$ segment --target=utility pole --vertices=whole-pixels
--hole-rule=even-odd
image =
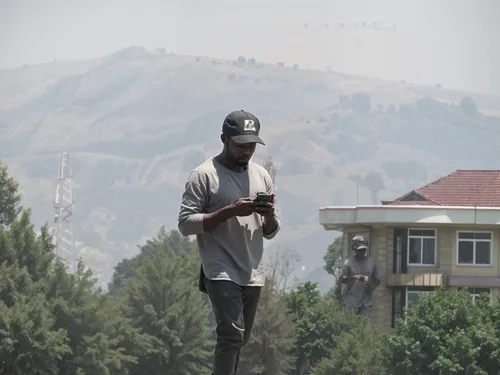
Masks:
[[[72,190],[72,176],[70,158],[69,153],[64,152],[59,154],[59,162],[58,177],[54,203],[55,214],[54,215],[55,231],[54,235],[56,256],[62,260],[68,267],[70,272],[75,272],[77,263],[77,256],[73,230],[73,216],[74,200]]]

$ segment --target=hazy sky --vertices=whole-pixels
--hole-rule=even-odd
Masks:
[[[390,79],[430,84],[440,83],[444,86],[500,95],[500,0],[246,0],[0,0],[0,69],[60,59],[98,57],[132,45],[140,45],[148,49],[162,47],[171,52],[229,58],[244,56],[271,63],[282,61],[289,65],[298,64],[303,67],[331,68],[338,71]],[[355,28],[355,22],[380,21],[389,28],[385,31]],[[334,29],[334,23],[346,22],[346,29]],[[321,28],[322,23],[328,23],[328,28]]]

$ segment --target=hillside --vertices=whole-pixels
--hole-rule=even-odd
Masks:
[[[437,176],[458,168],[498,168],[500,132],[500,119],[491,115],[500,113],[500,98],[396,82],[388,82],[330,72],[302,70],[298,67],[265,64],[242,57],[230,61],[204,57],[179,56],[161,51],[149,52],[137,46],[98,59],[79,61],[65,61],[0,71],[0,157],[20,181],[25,205],[33,207],[34,220],[39,225],[52,219],[52,201],[57,173],[57,155],[60,150],[71,152],[76,200],[75,230],[84,257],[103,279],[109,278],[113,266],[122,258],[133,254],[144,238],[155,234],[162,224],[175,229],[180,197],[187,173],[203,160],[220,150],[219,134],[223,117],[229,111],[244,108],[260,116],[267,146],[257,150],[256,161],[272,156],[279,170],[277,180],[284,230],[270,247],[294,247],[302,256],[306,268],[321,266],[323,252],[335,234],[325,232],[317,223],[317,207],[330,204],[354,204],[356,200],[355,174],[360,174],[360,203],[370,203],[402,193]]]

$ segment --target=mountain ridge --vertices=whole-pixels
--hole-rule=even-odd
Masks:
[[[360,203],[393,197],[456,167],[494,165],[499,124],[498,117],[486,115],[500,110],[500,98],[399,82],[390,82],[332,72],[310,71],[280,65],[264,64],[247,57],[225,60],[207,57],[181,56],[160,51],[149,52],[141,48],[130,48],[96,59],[58,62],[0,72],[0,157],[20,181],[25,204],[33,207],[34,219],[38,226],[52,217],[52,200],[57,172],[57,153],[63,150],[72,154],[76,203],[75,224],[79,245],[88,262],[104,280],[109,278],[112,266],[125,256],[131,255],[144,238],[155,234],[161,224],[176,229],[176,216],[185,179],[191,169],[220,150],[219,134],[224,115],[232,110],[244,108],[253,112],[262,120],[262,136],[268,146],[257,149],[256,162],[272,157],[278,169],[277,184],[280,195],[280,209],[284,218],[284,230],[268,249],[297,248],[306,267],[318,268],[327,245],[335,237],[317,225],[317,208],[326,204],[355,204],[356,188],[351,176],[359,172],[366,180],[361,187]],[[479,145],[467,143],[473,133]],[[473,96],[472,104],[464,99]]]

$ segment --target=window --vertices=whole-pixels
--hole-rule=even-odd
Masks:
[[[457,265],[482,266],[488,266],[492,264],[491,254],[492,244],[492,232],[458,232],[457,239]]]
[[[393,329],[396,325],[397,320],[403,318],[405,293],[405,288],[401,287],[395,287],[392,291],[392,317],[391,326]]]
[[[472,287],[474,288],[466,288],[467,290],[471,295],[473,302],[477,301],[476,300],[480,295],[485,293],[489,295],[491,299],[491,292],[490,288],[476,288]],[[459,290],[463,289],[465,288],[459,288]]]
[[[415,192],[412,192],[412,193],[408,195],[403,199],[401,200],[406,202],[409,201],[428,201],[419,194]]]
[[[405,317],[404,311],[406,306],[416,304],[421,296],[425,293],[430,293],[434,292],[435,288],[433,287],[407,287],[397,286],[392,288],[392,322],[391,326],[394,327],[396,326],[396,321],[401,318]]]
[[[406,297],[406,308],[407,306],[416,304],[420,298],[422,294],[427,293],[431,293],[434,291],[430,290],[407,290]]]
[[[409,229],[408,234],[408,264],[415,266],[434,266],[436,263],[436,229]]]

